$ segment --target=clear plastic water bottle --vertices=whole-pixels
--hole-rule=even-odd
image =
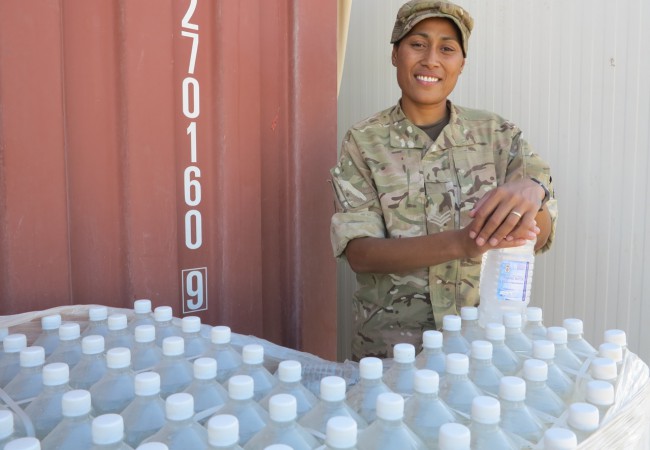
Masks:
[[[578,445],[597,430],[599,425],[599,412],[596,406],[588,403],[581,402],[571,403],[568,409],[567,424],[570,430],[574,432],[577,438]]]
[[[416,367],[419,369],[428,369],[436,371],[440,376],[444,376],[445,372],[445,362],[446,356],[442,349],[443,337],[442,333],[436,330],[428,330],[423,332],[423,348],[416,358]]]
[[[189,386],[193,379],[193,369],[191,364],[185,359],[184,352],[184,341],[182,337],[176,336],[171,336],[164,339],[162,344],[163,354],[161,361],[152,369],[161,376],[161,397],[165,399],[172,394],[181,392]]]
[[[3,341],[4,356],[0,362],[0,387],[4,387],[17,375],[20,370],[20,352],[27,347],[27,342],[25,334],[9,334]]]
[[[471,410],[471,406],[473,398],[483,394],[481,390],[470,380],[468,375],[469,369],[469,358],[463,354],[452,353],[447,355],[446,364],[446,375],[442,380],[440,384],[439,396],[450,408],[464,415],[458,421],[468,423]]]
[[[269,424],[249,440],[245,447],[248,450],[262,450],[272,444],[284,444],[295,450],[305,450],[314,449],[319,446],[319,442],[308,432],[300,425],[296,422],[297,414],[297,405],[296,400],[291,394],[276,394],[269,400]]]
[[[151,300],[147,299],[139,299],[134,301],[133,308],[134,312],[133,316],[130,321],[128,326],[131,333],[134,333],[137,326],[144,325],[154,325],[155,323],[152,313],[152,307]]]
[[[59,344],[49,357],[46,358],[46,362],[50,363],[59,362],[66,363],[71,369],[80,361],[82,352],[81,347],[80,327],[78,323],[72,322],[67,322],[60,325],[58,330],[59,336]]]
[[[390,388],[383,382],[383,363],[381,359],[374,357],[363,357],[359,363],[359,372],[360,378],[357,384],[351,387],[347,393],[347,402],[349,406],[369,423],[373,422],[376,418],[376,400],[379,394],[386,392],[392,392]]]
[[[563,322],[563,326],[567,331],[567,346],[582,362],[589,357],[597,354],[597,350],[583,337],[583,321],[576,318],[566,318]]]
[[[406,401],[404,407],[404,423],[427,444],[438,442],[440,427],[446,423],[455,422],[456,418],[450,408],[438,397],[439,383],[439,377],[436,371],[425,369],[415,372],[415,394]]]
[[[4,391],[16,402],[22,402],[35,397],[41,392],[43,387],[42,378],[42,370],[45,359],[45,353],[43,348],[39,346],[27,347],[19,352],[20,369],[17,375],[5,386]]]
[[[69,383],[69,369],[66,363],[53,363],[44,365],[42,374],[43,378],[43,389],[39,395],[25,408],[25,412],[32,421],[35,431],[35,435],[38,439],[42,439],[49,434],[62,419],[62,398],[65,393],[70,391]]]
[[[13,440],[5,445],[4,450],[41,450],[41,446],[39,440],[33,437],[23,437]]]
[[[230,414],[237,418],[240,425],[240,445],[244,445],[258,432],[265,427],[269,420],[268,412],[263,408],[253,399],[254,391],[254,381],[249,375],[234,375],[228,381],[228,392],[229,398],[226,404],[216,412],[219,414]]]
[[[209,449],[212,450],[240,450],[243,448],[238,445],[239,439],[239,423],[236,417],[228,414],[220,414],[211,417],[207,425]]]
[[[237,375],[248,375],[252,377],[254,381],[254,397],[255,401],[259,401],[271,391],[278,381],[264,366],[264,350],[263,346],[256,344],[250,344],[244,346],[242,350],[242,364],[236,372]]]
[[[439,434],[438,446],[439,450],[471,450],[471,434],[469,428],[459,423],[448,423],[441,426]]]
[[[395,449],[414,450],[427,449],[426,444],[403,422],[404,408],[404,400],[402,396],[396,393],[383,393],[378,396],[377,403],[377,419],[364,430],[359,433],[357,447],[360,450],[393,450]]]
[[[625,331],[618,329],[609,329],[604,332],[604,343],[612,343],[622,346],[624,358],[627,351],[627,342],[626,335]]]
[[[106,337],[108,333],[108,308],[105,306],[93,306],[88,309],[88,324],[81,336],[83,337],[91,335],[99,335],[103,337]]]
[[[500,404],[498,400],[492,397],[486,396],[478,396],[473,399],[471,410],[471,423],[470,427],[471,437],[471,448],[475,450],[495,450],[493,449],[505,450],[509,449],[518,450],[519,446],[507,435],[499,425],[501,412]]]
[[[447,315],[443,317],[443,351],[446,355],[453,353],[469,354],[470,349],[468,341],[461,335],[461,329],[462,319],[455,315]]]
[[[0,448],[4,448],[7,443],[19,437],[15,434],[14,425],[14,416],[11,411],[7,410],[0,410]]]
[[[529,339],[533,341],[539,339],[546,339],[546,335],[547,331],[543,323],[543,310],[538,307],[527,307],[526,312],[527,320],[523,330],[526,335]]]
[[[328,376],[322,378],[320,384],[320,400],[316,406],[299,420],[300,424],[313,434],[323,441],[326,431],[327,421],[331,418],[337,416],[347,416],[353,418],[357,423],[358,429],[363,429],[367,427],[368,423],[345,402],[346,388],[346,384],[343,378],[336,376]]]
[[[577,449],[577,438],[574,432],[568,429],[559,427],[553,427],[545,431],[543,441],[543,450],[573,450]]]
[[[351,417],[339,416],[329,419],[327,423],[325,444],[322,448],[322,450],[357,450],[357,424]]]
[[[185,357],[190,360],[205,354],[209,347],[209,342],[200,335],[201,327],[201,319],[197,316],[185,316],[181,321],[182,336],[185,342]]]
[[[598,351],[598,356],[611,359],[616,363],[619,372],[622,367],[623,361],[623,349],[620,345],[613,343],[604,343],[599,346]]]
[[[118,347],[124,347],[130,350],[133,348],[133,337],[128,327],[127,315],[120,313],[115,314],[108,315],[108,333],[105,338],[105,345],[107,349]]]
[[[490,342],[493,346],[492,363],[505,375],[515,375],[521,368],[522,362],[512,350],[505,345],[505,329],[504,325],[495,323],[488,323],[485,328],[486,340]]]
[[[89,335],[82,338],[82,356],[79,362],[70,372],[70,386],[75,389],[88,389],[103,377],[107,370],[105,355],[104,337],[100,335]]]
[[[518,313],[504,313],[503,318],[503,322],[505,329],[505,344],[521,359],[532,356],[532,341],[521,331],[522,321],[522,316]]]
[[[466,307],[461,307],[460,313],[461,321],[461,333],[470,345],[475,340],[484,339],[484,333],[479,324],[478,317],[478,308],[476,307],[464,306]]]
[[[41,317],[41,327],[42,331],[32,345],[35,346],[40,346],[44,348],[46,358],[49,357],[54,350],[59,344],[59,340],[58,329],[62,322],[61,315],[57,314]]]
[[[135,375],[135,398],[121,413],[125,423],[125,442],[132,447],[138,447],[143,441],[157,432],[164,426],[166,420],[165,415],[165,403],[160,396],[160,376],[154,372],[142,372]]]
[[[72,450],[86,450],[90,448],[92,444],[92,428],[91,403],[90,393],[85,390],[72,390],[64,394],[61,398],[60,405],[62,413],[62,418],[47,436],[42,439],[41,446],[43,450],[57,450],[61,449]]]
[[[93,444],[90,450],[132,450],[134,449],[130,446],[123,442],[124,431],[124,424],[122,416],[115,414],[104,414],[93,419],[91,424],[92,440]]]
[[[153,368],[162,360],[162,349],[155,344],[155,326],[148,324],[135,326],[134,335],[134,342],[132,352],[132,367],[134,371],[139,371]]]
[[[586,402],[591,404],[597,407],[599,411],[599,417],[601,425],[610,408],[613,404],[615,399],[615,391],[613,385],[607,382],[599,380],[592,380],[587,383],[586,396]]]
[[[217,380],[223,384],[238,370],[242,363],[241,355],[230,346],[231,336],[231,329],[226,326],[216,326],[211,329],[211,345],[203,356],[212,357],[217,360]]]
[[[574,392],[575,384],[567,374],[556,365],[554,361],[555,357],[555,346],[551,341],[540,339],[533,342],[533,358],[544,361],[547,365],[547,379],[546,383],[563,401],[567,402],[571,399]]]
[[[263,407],[268,410],[270,398],[274,395],[282,393],[293,395],[297,403],[297,414],[299,419],[318,403],[318,398],[301,383],[302,375],[302,366],[298,361],[292,360],[281,361],[278,367],[277,374],[279,382],[272,389],[259,403]]]
[[[159,306],[154,309],[154,319],[156,331],[155,333],[156,337],[156,345],[162,348],[163,341],[166,337],[177,336],[182,337],[182,332],[179,327],[175,326],[172,322],[173,318],[173,309],[169,306]]]
[[[92,399],[92,405],[96,414],[120,413],[132,402],[135,396],[134,387],[134,379],[135,375],[130,366],[130,352],[128,348],[120,347],[107,350],[106,356],[107,370],[103,377],[89,389]]]
[[[183,391],[192,395],[195,400],[194,405],[195,413],[203,418],[199,419],[200,423],[207,422],[211,414],[205,414],[206,411],[213,410],[225,404],[228,399],[228,393],[216,379],[217,367],[217,363],[215,359],[202,357],[194,360],[193,365],[193,379],[190,385]]]
[[[2,344],[4,340],[4,338],[10,334],[9,332],[9,328],[7,327],[0,327],[0,344]],[[1,361],[4,355],[4,351],[2,347],[2,345],[0,345],[0,361]]]
[[[566,405],[559,396],[546,385],[548,369],[547,364],[543,361],[535,359],[529,359],[524,362],[523,373],[523,377],[526,382],[526,405],[535,410],[554,418],[559,418],[566,408]]]
[[[414,390],[414,376],[417,369],[415,365],[415,347],[411,344],[405,343],[395,344],[393,351],[393,363],[383,376],[384,383],[394,392],[407,396],[413,394]]]
[[[208,441],[207,430],[194,420],[194,403],[193,398],[190,394],[184,393],[176,393],[171,395],[166,399],[165,404],[166,417],[167,421],[161,430],[145,440],[145,442],[161,442],[166,444],[170,450],[205,449],[208,445]]]
[[[472,342],[472,347],[470,361],[469,378],[481,389],[485,392],[497,396],[499,391],[500,380],[504,375],[492,362],[493,345],[488,341],[480,340],[476,340]]]
[[[526,392],[526,385],[524,380],[518,377],[506,376],[501,379],[499,393],[499,397],[501,405],[501,428],[515,435],[517,435],[529,442],[535,444],[541,440],[546,427],[530,410],[525,404]]]
[[[554,343],[555,347],[555,363],[573,379],[571,380],[575,380],[577,374],[580,370],[582,366],[582,362],[567,346],[568,339],[567,330],[562,327],[547,327],[547,339]]]
[[[589,367],[589,373],[593,379],[605,381],[610,383],[615,386],[618,379],[618,370],[615,362],[609,358],[596,357],[592,360]]]

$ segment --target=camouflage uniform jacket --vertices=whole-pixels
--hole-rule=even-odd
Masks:
[[[485,193],[504,182],[525,177],[538,178],[553,192],[549,167],[521,137],[521,132],[515,125],[492,113],[464,108],[449,103],[450,121],[434,143],[424,131],[408,120],[398,105],[381,112],[352,127],[345,136],[338,164],[331,171],[337,209],[331,220],[331,238],[335,257],[343,257],[348,241],[362,237],[395,238],[420,236],[465,227],[471,220],[468,214],[476,203]],[[442,316],[457,313],[461,306],[478,304],[481,257],[452,261],[405,274],[357,273],[358,288],[352,301],[354,320],[352,350],[355,358],[371,355],[385,357],[390,355],[394,344],[406,341],[420,346],[422,331],[442,324]],[[554,238],[557,209],[556,201],[553,197],[547,205],[552,217],[552,230],[547,244],[541,251],[548,249]]]

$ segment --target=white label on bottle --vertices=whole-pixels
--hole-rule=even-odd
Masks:
[[[497,300],[502,301],[525,301],[528,280],[529,262],[519,261],[509,261],[507,260],[502,262],[500,266],[497,290]]]

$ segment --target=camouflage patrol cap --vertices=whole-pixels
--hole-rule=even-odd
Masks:
[[[461,33],[463,53],[466,57],[468,45],[468,40],[473,27],[473,20],[469,13],[459,6],[447,1],[439,0],[411,0],[405,4],[399,9],[393,30],[391,40],[391,45],[402,39],[415,25],[425,19],[439,17],[446,18],[452,20]]]

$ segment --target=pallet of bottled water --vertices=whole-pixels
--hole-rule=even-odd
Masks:
[[[445,316],[442,331],[424,331],[421,350],[406,342],[393,346],[393,359],[364,358],[359,362],[335,363],[254,337],[235,334],[226,326],[208,326],[195,317],[174,318],[170,306],[152,307],[150,300],[137,300],[132,310],[93,305],[73,306],[0,318],[0,450],[39,449],[177,449],[188,450],[213,449],[400,449],[647,449],[650,424],[650,383],[647,365],[627,348],[626,335],[622,330],[607,330],[596,348],[582,337],[582,321],[568,318],[559,326],[544,327],[540,308],[529,308],[525,318],[518,314],[504,314],[502,322],[479,325],[477,308],[463,308],[460,316]]]

